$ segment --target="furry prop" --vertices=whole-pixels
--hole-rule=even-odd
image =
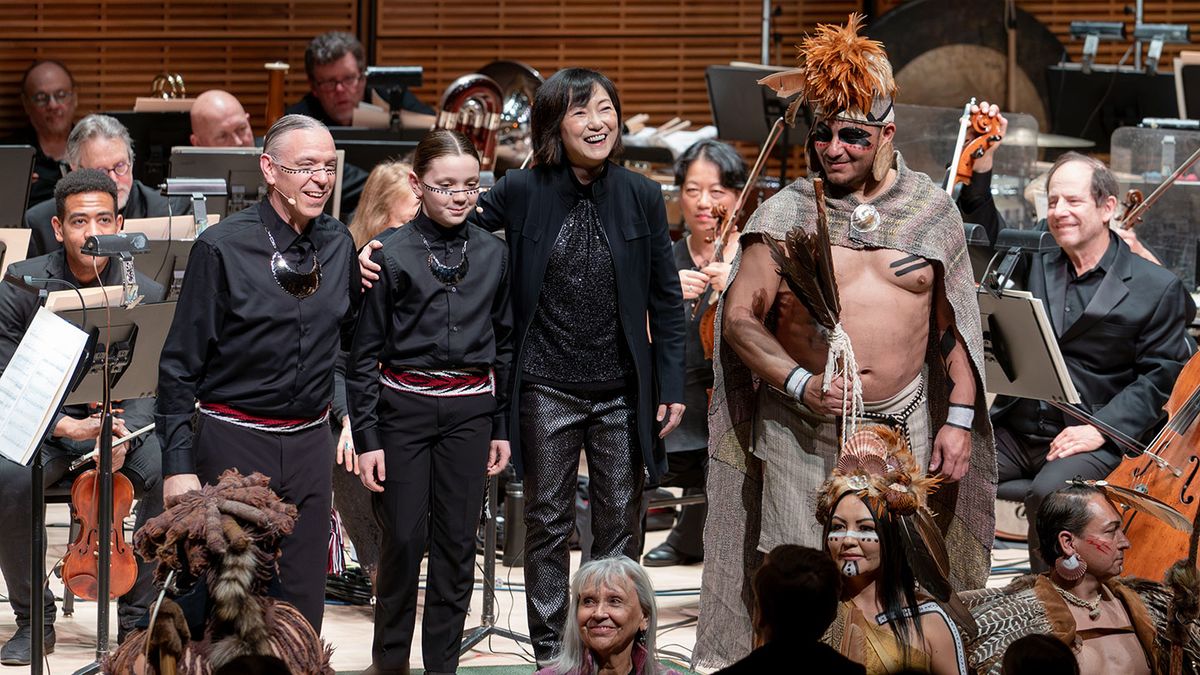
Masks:
[[[266,596],[266,587],[276,570],[281,538],[291,533],[298,513],[295,506],[284,503],[269,487],[269,478],[257,472],[247,477],[232,469],[223,473],[217,484],[167,500],[165,513],[147,522],[135,536],[135,546],[145,560],[158,559],[156,579],[161,585],[172,569],[185,577],[206,580],[210,611],[206,619],[204,639],[192,643],[179,606],[165,599],[153,626],[147,631],[135,631],[104,663],[105,672],[120,673],[206,675],[241,655],[273,655],[283,659],[293,674],[333,675],[329,661],[331,652],[293,605]]]

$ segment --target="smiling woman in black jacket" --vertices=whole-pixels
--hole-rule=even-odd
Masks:
[[[512,268],[512,296],[517,345],[512,378],[511,439],[514,461],[525,477],[527,531],[525,568],[530,627],[538,663],[547,663],[557,648],[568,605],[569,537],[574,521],[575,476],[581,447],[588,459],[594,541],[589,555],[594,558],[625,555],[636,559],[640,548],[639,504],[645,478],[656,484],[666,464],[660,439],[677,425],[683,413],[684,339],[682,299],[660,188],[656,183],[608,161],[620,147],[620,103],[613,83],[598,72],[574,67],[557,72],[538,89],[532,116],[536,167],[509,172],[480,201],[479,224],[492,231],[505,229]]]

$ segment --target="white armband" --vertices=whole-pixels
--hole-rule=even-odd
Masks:
[[[946,420],[946,424],[964,430],[971,431],[974,417],[974,409],[970,406],[960,404],[950,403]]]
[[[795,399],[799,401],[803,402],[804,389],[809,380],[813,377],[813,373],[809,372],[801,366],[797,365],[789,374],[785,380],[785,391]]]

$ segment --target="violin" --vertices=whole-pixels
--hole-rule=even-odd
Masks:
[[[1132,229],[1136,224],[1142,220],[1140,213],[1145,210],[1138,208],[1145,202],[1145,197],[1140,189],[1133,188],[1127,191],[1125,200],[1121,202],[1123,216],[1119,221],[1119,228],[1127,230]]]
[[[1131,229],[1142,220],[1142,214],[1154,204],[1176,181],[1180,179],[1187,170],[1200,159],[1200,149],[1198,149],[1185,160],[1176,170],[1154,189],[1148,197],[1142,198],[1141,190],[1133,189],[1129,190],[1126,197],[1124,213],[1117,225],[1118,229],[1127,230]]]
[[[137,563],[132,549],[126,540],[123,525],[131,511],[134,497],[133,485],[124,474],[113,473],[113,515],[110,531],[106,533],[99,532],[99,469],[90,469],[79,476],[72,485],[71,500],[75,519],[80,522],[79,534],[68,548],[62,564],[62,577],[64,585],[76,596],[88,600],[98,600],[99,551],[102,536],[109,536],[111,543],[109,589],[110,598],[116,599],[128,592],[136,581]]]
[[[952,161],[953,172],[947,181],[946,190],[948,194],[953,194],[954,187],[959,184],[969,185],[971,181],[975,162],[1002,140],[1000,117],[991,117],[982,109],[970,114],[970,107],[976,104],[973,97],[965,106],[962,122]],[[969,142],[965,142],[967,129],[973,130],[977,136]]]
[[[1109,483],[1131,489],[1152,496],[1181,512],[1191,522],[1200,508],[1200,455],[1196,454],[1200,446],[1200,354],[1196,354],[1185,364],[1164,407],[1168,420],[1165,426],[1138,457],[1125,457],[1107,479]],[[1124,515],[1123,528],[1132,545],[1125,553],[1124,574],[1159,581],[1170,566],[1188,555],[1189,535],[1159,520],[1129,509]]]
[[[724,262],[724,250],[728,245],[748,196],[755,185],[771,151],[785,129],[785,120],[781,117],[775,121],[766,140],[763,145],[733,208],[726,210],[724,206],[717,205],[713,207],[713,216],[718,219],[715,251],[713,262]],[[699,332],[705,358],[712,360],[715,348],[715,317],[718,297],[715,293],[705,301],[705,295],[710,288],[707,282],[692,315],[693,321],[698,314],[700,318]]]

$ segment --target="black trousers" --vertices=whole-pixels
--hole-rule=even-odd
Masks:
[[[708,456],[708,449],[668,452],[668,470],[662,477],[660,484],[665,487],[676,487],[683,488],[683,496],[703,495],[705,490]],[[702,559],[704,555],[703,542],[703,532],[707,511],[707,505],[702,503],[680,507],[680,513],[666,540],[667,544],[685,556]],[[643,504],[642,520],[644,525],[651,491],[647,491]]]
[[[19,626],[26,625],[30,622],[31,588],[30,582],[32,534],[30,514],[33,507],[31,468],[0,456],[0,522],[4,522],[4,539],[0,549],[0,567],[6,583],[9,601]],[[131,480],[137,499],[136,529],[163,511],[161,464],[161,452],[156,438],[151,433],[138,447],[128,454],[119,472]],[[147,610],[157,594],[153,581],[154,563],[146,563],[138,556],[138,577],[133,588],[118,600],[119,636],[128,632]],[[42,445],[44,486],[49,487],[69,476],[73,477],[96,465],[92,463],[68,474],[68,467],[76,458],[90,450],[92,445],[51,440]],[[53,594],[47,585],[44,589],[44,615],[47,625],[52,625],[56,614]]]
[[[1078,476],[1086,480],[1104,479],[1121,461],[1119,454],[1104,446],[1092,452],[1078,454],[1052,461],[1046,460],[1050,439],[1027,436],[998,426],[994,431],[997,454],[998,481],[1002,483],[1022,479],[1031,479],[1032,483],[1026,492],[1024,500],[1029,528],[1028,532],[1031,564],[1035,572],[1045,571],[1054,561],[1043,561],[1039,555],[1036,528],[1036,515],[1043,501],[1047,495],[1066,486],[1066,482]]]
[[[589,550],[592,559],[622,555],[636,559],[641,545],[640,515],[645,472],[637,437],[635,394],[628,391],[566,391],[539,384],[522,385],[520,427],[526,494],[525,576],[529,626],[537,662],[548,662],[560,645],[569,605],[569,538],[575,523],[576,480],[581,448],[587,457],[593,541]]]
[[[319,635],[322,624],[330,531],[332,455],[335,439],[331,438],[328,427],[323,424],[294,434],[278,434],[243,427],[199,414],[193,444],[198,478],[203,484],[215,484],[225,470],[236,467],[243,475],[259,472],[271,478],[270,486],[280,497],[298,508],[298,517],[293,532],[282,540],[278,572],[268,588],[268,594],[293,604]]]
[[[496,401],[492,394],[458,397],[432,397],[384,388],[378,410],[385,455],[385,491],[373,494],[375,512],[383,534],[377,584],[372,673],[408,673],[415,619],[421,559],[428,547],[429,559],[422,627],[422,658],[427,673],[456,673],[462,634],[473,588],[476,545]]]

